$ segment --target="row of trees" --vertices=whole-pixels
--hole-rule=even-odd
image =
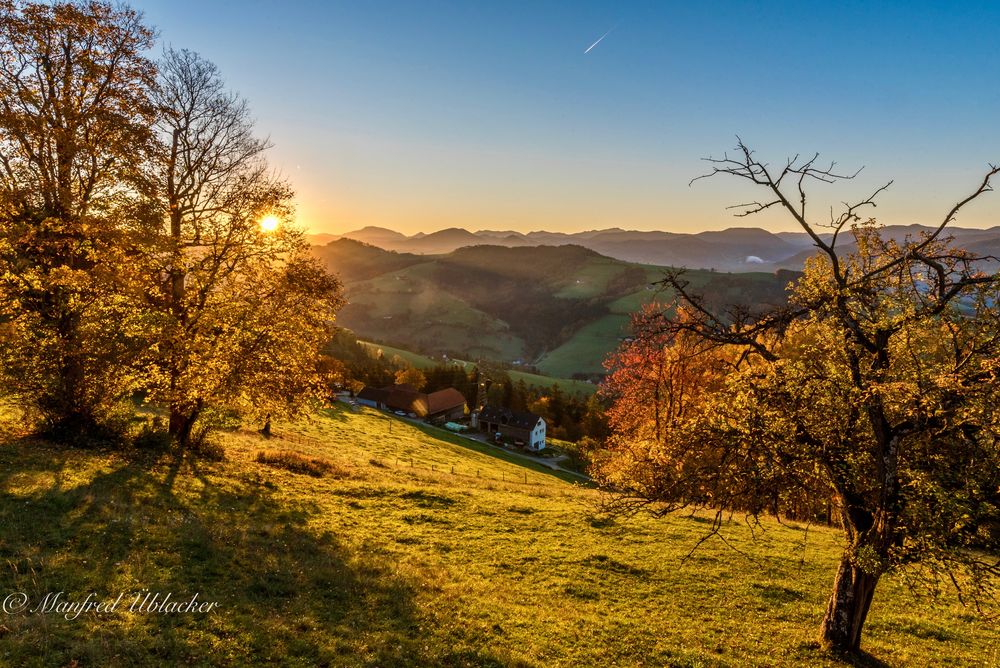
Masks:
[[[598,455],[593,474],[615,493],[618,508],[650,507],[662,513],[688,505],[815,518],[833,504],[845,536],[845,549],[822,624],[821,637],[827,645],[850,652],[859,648],[864,623],[880,577],[898,570],[956,584],[963,599],[986,609],[1000,590],[1000,326],[998,258],[978,257],[950,245],[946,229],[965,206],[986,192],[1000,168],[991,167],[976,189],[952,208],[932,231],[898,244],[882,237],[875,223],[860,216],[882,189],[819,226],[807,216],[806,185],[843,178],[812,160],[793,160],[773,171],[740,142],[736,155],[713,161],[714,172],[745,179],[768,194],[765,200],[742,206],[748,215],[774,207],[785,210],[813,240],[818,252],[791,290],[788,306],[768,310],[715,309],[675,271],[664,280],[677,299],[665,308],[648,310],[635,318],[636,338],[614,356],[605,390],[614,403],[608,414],[613,433],[608,450]]]
[[[271,171],[264,158],[268,143],[256,137],[246,101],[227,91],[216,67],[191,52],[168,49],[158,63],[148,57],[155,35],[135,10],[102,2],[41,4],[0,2],[0,373],[12,396],[39,416],[51,435],[69,440],[107,431],[121,405],[138,392],[169,411],[169,432],[184,445],[205,413],[222,406],[263,414],[285,411],[326,389],[316,355],[342,298],[339,284],[311,259],[303,234],[289,226],[292,193],[287,183]]]
[[[543,417],[547,423],[547,437],[576,442],[584,438],[600,440],[607,436],[607,425],[604,405],[596,395],[571,394],[564,392],[558,383],[548,387],[527,384],[522,378],[515,382],[507,375],[501,372],[491,384],[487,393],[488,403],[509,408],[516,411],[528,411]]]

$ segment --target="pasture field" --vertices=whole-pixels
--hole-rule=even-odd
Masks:
[[[628,335],[630,319],[628,315],[612,313],[586,325],[576,332],[571,339],[557,348],[544,354],[535,365],[545,373],[553,376],[570,375],[577,372],[584,373],[601,373],[605,371],[603,364],[606,357],[620,345],[620,339]]]
[[[234,431],[217,436],[226,457],[220,461],[178,456],[163,449],[73,450],[8,435],[0,446],[0,547],[4,592],[20,592],[36,603],[50,591],[78,601],[92,592],[100,601],[145,589],[219,604],[209,613],[87,612],[71,620],[57,614],[6,613],[0,621],[0,664],[22,666],[275,665],[288,666],[842,666],[814,642],[840,549],[836,531],[767,521],[753,531],[737,516],[722,527],[730,547],[713,538],[690,553],[711,524],[702,513],[656,520],[645,516],[610,519],[598,513],[599,492],[569,482],[540,467],[493,456],[494,450],[365,410],[356,413],[341,407],[289,424],[276,424],[274,437],[265,439],[253,431]],[[887,577],[876,595],[864,643],[872,665],[997,665],[1000,641],[992,628],[946,593],[936,601],[915,596],[895,577]],[[261,451],[322,461],[326,472],[317,478],[256,460]]]

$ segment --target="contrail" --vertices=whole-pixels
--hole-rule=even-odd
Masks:
[[[588,53],[595,47],[609,34],[618,26],[614,26],[606,32],[586,49],[584,52],[584,55]]]

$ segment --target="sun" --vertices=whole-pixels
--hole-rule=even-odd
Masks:
[[[280,221],[276,215],[268,215],[260,220],[260,226],[263,232],[273,232],[278,228]]]

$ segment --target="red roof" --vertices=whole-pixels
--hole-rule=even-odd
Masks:
[[[426,395],[419,392],[409,385],[397,385],[383,388],[387,395],[384,403],[391,409],[414,413],[421,416],[426,415]]]
[[[420,393],[412,385],[400,384],[377,389],[367,387],[357,396],[385,404],[389,409],[415,413],[420,416],[433,415],[453,410],[460,407],[464,409],[466,402],[465,397],[457,390],[453,388],[448,388],[429,394]]]
[[[438,413],[448,411],[460,407],[464,408],[466,401],[464,396],[457,390],[453,388],[447,388],[427,395],[427,412],[432,415]]]

